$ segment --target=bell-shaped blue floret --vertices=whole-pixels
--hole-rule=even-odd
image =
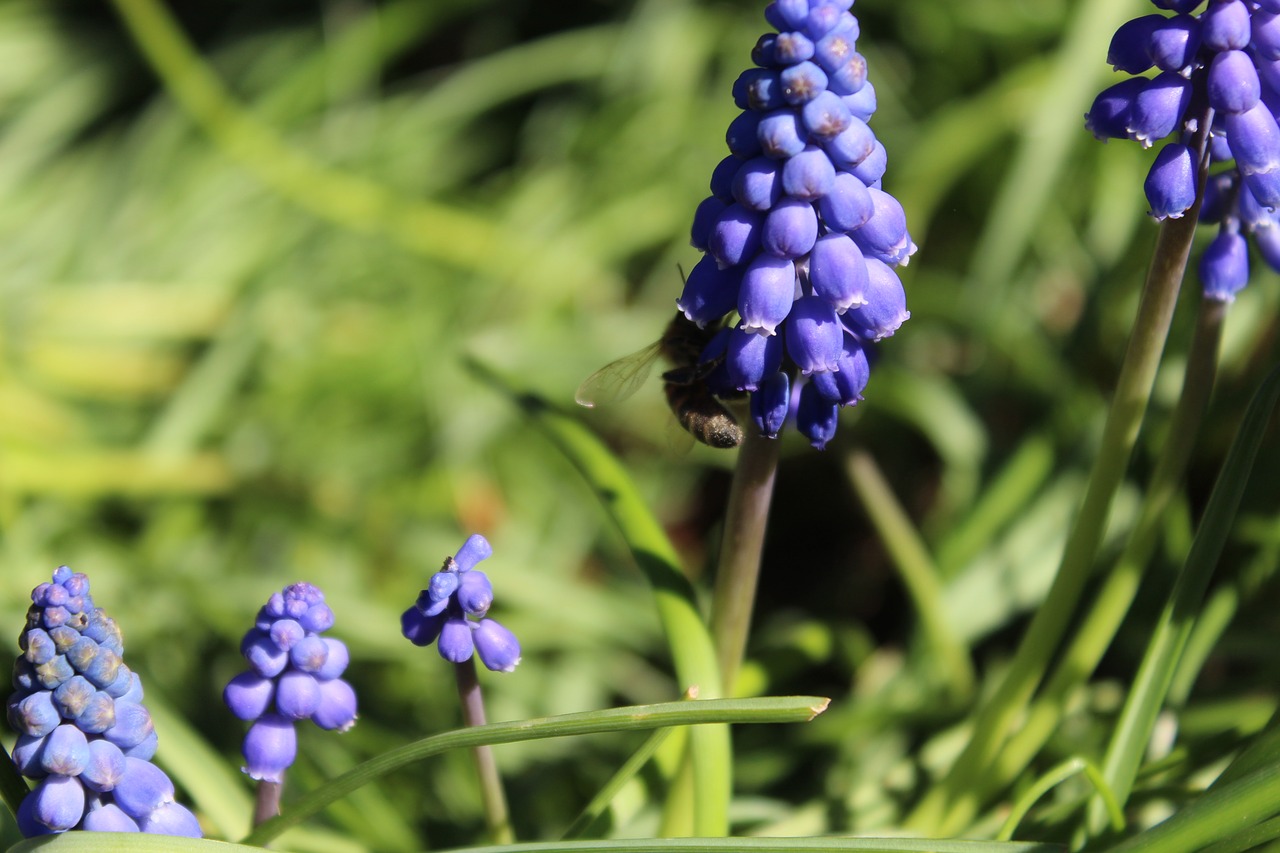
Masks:
[[[761,435],[768,438],[776,438],[783,427],[789,412],[791,395],[789,377],[785,372],[779,371],[766,378],[759,392],[751,394],[750,403],[751,415]]]
[[[829,232],[847,233],[859,227],[867,221],[874,212],[874,205],[867,186],[849,172],[837,172],[831,192],[818,201],[818,210],[824,225]]]
[[[715,196],[708,196],[696,208],[690,232],[690,245],[699,250],[705,252],[707,248],[710,231],[716,221],[727,205],[725,201]]]
[[[1145,88],[1146,82],[1144,78],[1129,78],[1105,89],[1097,95],[1089,111],[1085,115],[1085,127],[1099,140],[1127,137],[1130,118],[1137,95]]]
[[[784,193],[794,199],[812,201],[820,198],[832,190],[835,177],[835,167],[824,151],[818,147],[810,145],[796,155],[788,159],[782,168],[782,186]]]
[[[456,600],[459,606],[469,615],[482,616],[486,613],[492,604],[493,598],[493,588],[488,578],[484,573],[477,571],[472,571],[461,574]]]
[[[781,108],[764,114],[759,118],[757,130],[757,146],[767,156],[777,159],[785,159],[801,152],[807,143],[808,135],[795,111],[791,109]]]
[[[783,353],[783,346],[779,336],[761,334],[746,330],[740,325],[729,334],[725,363],[733,389],[744,391],[755,391],[768,376],[780,369]]]
[[[762,232],[762,248],[769,254],[789,261],[801,257],[809,252],[817,238],[818,228],[816,212],[810,203],[793,198],[783,198],[766,216]]]
[[[85,789],[77,778],[59,775],[46,777],[28,797],[33,800],[31,816],[37,822],[51,831],[59,832],[71,829],[81,821],[85,807]]]
[[[1164,72],[1146,82],[1134,100],[1126,128],[1128,136],[1146,147],[1180,129],[1191,97],[1191,86],[1189,81],[1176,72]]]
[[[820,140],[833,138],[848,128],[852,120],[851,110],[842,97],[830,91],[824,91],[802,107],[801,120],[811,139]]]
[[[114,803],[106,803],[99,801],[90,807],[83,819],[83,829],[92,832],[140,832],[138,823],[126,814]]]
[[[904,265],[916,248],[908,233],[905,214],[899,202],[892,196],[878,189],[868,189],[873,205],[873,215],[861,226],[853,231],[849,235],[867,259],[877,259],[892,265]]]
[[[814,448],[822,450],[835,435],[838,422],[838,404],[825,398],[812,382],[808,382],[800,389],[799,402],[796,413],[796,427],[810,442]]]
[[[843,341],[843,330],[834,309],[829,302],[817,296],[806,296],[796,300],[787,321],[785,338],[787,353],[804,375],[817,371],[827,371],[836,369]]]
[[[242,745],[242,753],[246,761],[243,771],[255,780],[282,783],[284,771],[296,760],[297,746],[296,730],[293,722],[278,714],[268,713],[259,718],[251,725]]]
[[[135,703],[118,700],[115,704],[115,724],[103,733],[103,737],[126,751],[144,742],[154,731],[154,725],[150,715],[145,706]]]
[[[682,293],[677,302],[677,308],[691,321],[701,327],[717,321],[736,307],[739,287],[742,279],[742,267],[719,268],[710,255],[704,255],[690,271]]]
[[[111,792],[122,778],[126,764],[126,757],[120,749],[106,740],[96,739],[89,742],[89,761],[80,775],[81,782],[89,789],[101,793]]]
[[[1234,302],[1235,294],[1247,285],[1249,273],[1247,244],[1245,238],[1225,223],[1221,230],[1206,249],[1200,261],[1199,272],[1206,298],[1224,302]]]
[[[761,254],[749,264],[744,274],[738,297],[738,309],[744,329],[751,332],[760,331],[771,335],[790,312],[796,289],[795,267],[791,261],[768,254]]]
[[[1208,94],[1210,106],[1220,113],[1242,113],[1257,105],[1261,96],[1261,85],[1257,71],[1250,56],[1242,50],[1232,50],[1216,54],[1210,65],[1208,75]]]
[[[485,618],[476,623],[472,634],[476,652],[483,664],[491,671],[512,672],[521,660],[521,647],[515,635],[495,620]]]
[[[745,208],[760,211],[767,211],[780,199],[782,192],[780,167],[777,160],[761,156],[745,161],[734,176],[732,189],[734,199]]]
[[[761,142],[758,135],[758,128],[761,122],[761,114],[753,110],[745,110],[731,122],[726,133],[726,142],[731,153],[737,157],[746,159],[755,156],[761,152]]]
[[[298,670],[309,673],[315,673],[324,665],[328,655],[328,647],[323,638],[314,633],[310,633],[291,648],[289,653],[291,665]]]
[[[1195,59],[1201,43],[1201,21],[1186,14],[1180,14],[1168,19],[1151,34],[1149,51],[1155,67],[1163,71],[1172,72],[1181,72],[1191,66]]]
[[[1262,61],[1271,61],[1280,60],[1280,14],[1275,10],[1258,9],[1253,12],[1251,18],[1251,30],[1250,51]]]
[[[46,774],[73,777],[80,775],[89,763],[90,758],[89,743],[84,732],[80,731],[74,724],[66,723],[60,725],[45,738],[45,745],[41,753],[41,766]]]
[[[291,668],[283,673],[277,681],[275,700],[276,707],[280,714],[287,718],[296,720],[309,718],[314,712],[320,701],[320,693],[319,686],[314,676]]]
[[[721,268],[735,266],[751,259],[759,250],[763,218],[760,212],[747,209],[735,203],[728,206],[715,223],[708,238],[708,252]]]
[[[139,822],[139,828],[144,833],[183,837],[201,838],[202,834],[198,821],[194,814],[183,805],[171,801],[162,804],[150,813]]]
[[[1167,143],[1159,152],[1147,176],[1144,187],[1151,208],[1150,212],[1154,219],[1179,218],[1194,204],[1196,195],[1196,169],[1193,154],[1188,147],[1180,143]]]
[[[427,646],[434,642],[439,636],[445,621],[445,615],[441,613],[431,616],[426,616],[417,606],[411,606],[402,614],[401,621],[402,634],[414,644],[420,646]]]
[[[1150,44],[1152,35],[1166,20],[1165,16],[1157,15],[1147,15],[1129,21],[1121,25],[1113,35],[1107,55],[1107,61],[1115,70],[1131,74],[1141,74],[1153,66],[1153,61],[1150,54]]]
[[[906,308],[905,292],[897,275],[889,266],[874,258],[866,258],[868,281],[865,304],[851,308],[841,317],[849,330],[868,340],[876,341],[891,336],[910,315]]]
[[[149,762],[133,758],[126,758],[124,772],[112,792],[113,801],[128,815],[136,820],[141,820],[165,803],[173,801],[175,793],[173,784],[165,773],[155,765]]]
[[[822,142],[822,146],[836,168],[847,171],[853,170],[871,154],[877,141],[874,133],[864,120],[851,117],[849,124],[841,133]]]
[[[1251,33],[1250,18],[1250,10],[1242,0],[1215,0],[1208,5],[1201,17],[1202,43],[1207,50],[1218,52],[1237,50],[1242,50],[1249,45]]]
[[[1280,169],[1280,127],[1265,102],[1259,101],[1254,107],[1241,113],[1229,113],[1222,117],[1229,145],[1242,175],[1271,172]]]
[[[868,274],[862,252],[850,237],[840,233],[829,233],[818,239],[810,255],[808,273],[815,294],[825,300],[838,312],[843,312],[853,306],[865,303]]]
[[[799,106],[811,100],[828,87],[828,75],[816,64],[810,61],[803,61],[785,68],[780,74],[783,99],[792,106]]]
[[[271,678],[264,677],[251,671],[238,674],[229,681],[223,692],[224,702],[236,717],[245,721],[251,721],[261,716],[269,707],[274,697],[275,683]]]
[[[315,673],[316,677],[322,680],[337,678],[345,672],[350,660],[348,647],[340,640],[326,636],[323,640],[327,647],[328,652],[324,663]]]
[[[320,682],[320,701],[311,718],[316,725],[323,729],[343,732],[349,730],[354,723],[357,715],[357,698],[354,690],[349,683],[339,678]]]
[[[439,638],[438,645],[439,652],[444,659],[454,663],[461,663],[472,657],[474,646],[470,624],[462,615],[446,619]]]

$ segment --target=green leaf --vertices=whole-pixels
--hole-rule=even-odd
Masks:
[[[470,727],[424,738],[369,760],[300,799],[289,811],[258,826],[244,839],[244,843],[265,843],[348,793],[395,769],[447,750],[556,737],[606,732],[647,730],[670,726],[716,723],[750,723],[805,722],[825,710],[830,700],[821,697],[799,696],[756,699],[686,701],[626,707]]]

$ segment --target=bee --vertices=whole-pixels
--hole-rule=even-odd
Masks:
[[[664,357],[673,367],[662,374],[665,394],[670,408],[681,427],[701,443],[717,448],[735,448],[743,439],[743,432],[734,416],[713,393],[705,380],[722,359],[699,362],[702,351],[718,330],[714,327],[700,328],[678,311],[658,340],[638,351],[608,364],[591,374],[578,388],[574,398],[578,404],[590,408],[597,404],[619,401],[631,396],[641,386],[659,355]]]

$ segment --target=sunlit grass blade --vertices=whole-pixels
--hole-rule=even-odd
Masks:
[[[852,853],[1061,853],[1065,848],[1052,844],[975,841],[934,841],[919,839],[882,838],[832,838],[712,838],[670,839],[628,839],[615,841],[549,842],[466,848],[471,853],[625,853],[713,853],[717,851],[848,851]],[[134,834],[73,833],[26,841],[12,848],[8,853],[29,853],[36,850],[47,850],[53,853],[146,853],[165,851],[198,853],[220,851],[258,851],[262,848],[227,843]]]
[[[1247,831],[1252,827],[1280,812],[1280,764],[1273,764],[1219,788],[1215,787],[1193,803],[1182,807],[1168,820],[1114,846],[1085,848],[1110,853],[1189,853],[1203,850],[1208,846]]]
[[[594,824],[625,784],[633,778],[654,755],[674,729],[667,728],[654,731],[597,793],[562,836],[566,841],[581,838]]]
[[[373,758],[298,800],[285,814],[261,824],[242,840],[246,843],[264,844],[344,795],[397,768],[448,750],[548,738],[618,731],[640,731],[672,726],[718,723],[761,723],[806,722],[826,709],[829,699],[801,696],[757,699],[686,701],[639,706],[633,706],[471,727],[428,737]]]
[[[471,360],[468,367],[511,397],[532,421],[581,473],[617,526],[654,591],[655,604],[667,639],[680,687],[695,690],[700,698],[713,698],[723,694],[717,655],[710,633],[700,614],[692,585],[682,571],[675,549],[622,465],[589,430],[533,395],[519,393],[485,366]],[[693,732],[690,739],[694,765],[695,833],[709,837],[728,833],[728,807],[732,785],[732,752],[727,729],[708,727]]]
[[[1191,549],[1153,634],[1111,740],[1103,768],[1108,784],[1122,803],[1126,801],[1153,728],[1198,615],[1207,585],[1224,547],[1255,460],[1280,393],[1280,368],[1270,374],[1253,398],[1211,494]],[[1091,826],[1100,827],[1100,803],[1091,806]]]

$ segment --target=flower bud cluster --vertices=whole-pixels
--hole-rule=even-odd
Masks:
[[[741,112],[728,126],[728,155],[713,171],[710,196],[695,211],[690,242],[705,255],[692,269],[677,305],[687,318],[704,328],[735,312],[740,320],[720,331],[703,354],[704,361],[723,357],[723,367],[709,382],[716,393],[750,392],[751,414],[762,435],[775,437],[788,419],[819,449],[834,436],[838,408],[858,402],[869,377],[868,344],[891,335],[908,316],[902,284],[894,270],[915,252],[901,205],[881,187],[888,157],[867,123],[876,108],[875,90],[867,80],[865,59],[855,50],[860,26],[849,10],[853,0],[775,0],[764,14],[777,31],[760,37],[751,55],[755,66],[740,75],[732,92]]]
[[[36,586],[19,643],[22,653],[14,662],[13,693],[7,701],[7,719],[18,735],[12,756],[19,773],[39,783],[24,799],[17,814],[20,830],[28,837],[71,830],[135,832],[202,837],[195,815],[174,800],[175,790],[167,775],[150,761],[158,743],[149,712],[143,704],[141,680],[123,662],[122,634],[113,620],[93,604],[87,577],[62,565],[53,573],[52,582]]]
[[[427,589],[422,590],[417,600],[402,616],[402,633],[415,645],[426,646],[438,640],[439,655],[450,662],[461,663],[470,659],[474,652],[489,670],[509,672],[514,670],[521,657],[520,645],[514,634],[496,621],[485,617],[493,601],[492,587],[486,575],[474,569],[474,565],[492,555],[491,545],[480,534],[472,534],[454,557],[446,558],[441,570],[432,576]]]
[[[1280,271],[1280,126],[1280,0],[1212,0],[1196,15],[1202,0],[1151,0],[1156,7],[1174,14],[1150,14],[1124,23],[1113,36],[1108,59],[1115,69],[1133,76],[1101,92],[1086,117],[1086,127],[1099,138],[1129,138],[1147,147],[1172,135],[1158,153],[1144,185],[1154,218],[1180,218],[1194,205],[1201,174],[1192,143],[1206,118],[1210,121],[1209,154],[1210,162],[1231,164],[1208,178],[1200,219],[1220,223],[1220,230],[1201,259],[1200,274],[1206,297],[1228,302],[1247,284],[1249,272],[1246,235],[1252,235],[1264,261]]]
[[[319,636],[333,626],[334,616],[320,589],[302,581],[273,594],[258,613],[254,627],[245,633],[240,649],[252,668],[234,677],[224,689],[224,701],[236,717],[252,723],[241,748],[247,764],[243,769],[253,779],[279,783],[297,756],[295,721],[309,719],[323,729],[342,731],[349,730],[356,720],[357,700],[352,686],[341,678],[349,662],[348,648],[340,640]]]

